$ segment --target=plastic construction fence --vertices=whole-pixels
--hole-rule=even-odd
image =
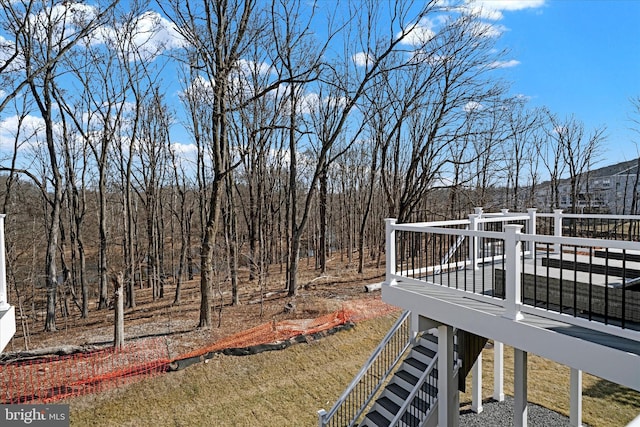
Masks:
[[[5,404],[28,403],[48,403],[63,399],[109,390],[136,380],[153,376],[166,371],[170,362],[165,344],[159,339],[150,339],[129,343],[118,350],[112,347],[90,352],[18,361],[0,365],[0,403]]]
[[[129,342],[121,349],[107,348],[90,352],[0,363],[0,404],[33,403],[48,403],[64,399],[105,391],[173,370],[181,369],[210,357],[219,352],[235,355],[255,354],[261,351],[285,348],[292,343],[304,341],[308,336],[318,336],[355,322],[387,314],[398,310],[376,299],[345,302],[343,309],[314,319],[291,320],[267,323],[222,339],[204,348],[170,359],[165,341],[161,338],[148,339]]]

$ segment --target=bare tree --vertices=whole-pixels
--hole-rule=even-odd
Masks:
[[[196,68],[211,83],[210,92],[211,121],[207,130],[207,136],[211,152],[213,175],[210,194],[207,201],[208,211],[203,226],[203,234],[201,250],[201,301],[199,326],[205,328],[212,326],[211,298],[213,274],[213,254],[216,236],[220,225],[220,215],[225,178],[231,169],[227,123],[228,117],[227,107],[231,72],[235,68],[252,34],[251,30],[252,18],[257,15],[255,0],[239,1],[221,1],[194,3],[171,2],[172,11],[171,18],[178,26],[185,39],[193,48]]]
[[[118,4],[120,0],[110,1],[89,7],[89,14],[83,5],[64,2],[60,4],[46,0],[31,0],[23,1],[1,0],[0,5],[0,22],[6,25],[4,28],[14,42],[0,47],[8,55],[0,65],[0,77],[4,84],[3,97],[0,101],[0,112],[2,112],[11,101],[22,93],[25,88],[32,84],[34,79],[47,73],[79,42],[92,34],[104,21],[106,15]],[[41,36],[48,37],[54,35],[46,30],[45,26],[50,24],[56,26],[62,25],[65,29],[62,33],[57,34],[58,38],[45,57],[39,58],[37,62],[28,59],[29,54],[34,53],[32,49],[43,39],[37,40]],[[28,73],[23,72],[28,61]],[[69,26],[71,19],[74,25]]]
[[[55,104],[55,94],[57,90],[57,81],[62,67],[60,59],[82,38],[90,34],[104,19],[106,12],[112,8],[114,4],[107,5],[105,11],[96,10],[96,14],[88,15],[74,4],[56,5],[46,2],[31,5],[18,13],[13,9],[13,15],[29,14],[32,16],[19,19],[20,25],[13,29],[19,56],[24,62],[24,76],[5,101],[9,99],[25,85],[29,87],[29,94],[33,98],[44,123],[44,143],[47,149],[50,172],[50,178],[48,184],[40,183],[53,191],[42,191],[47,197],[49,205],[48,234],[45,261],[47,281],[47,316],[45,322],[45,331],[52,331],[56,329],[55,314],[58,278],[56,262],[64,184],[58,156],[59,152],[56,139],[55,122],[58,108]]]
[[[593,164],[597,161],[599,150],[605,138],[605,127],[596,128],[589,136],[585,135],[583,123],[572,116],[562,121],[552,114],[549,118],[553,129],[550,133],[554,144],[558,146],[564,163],[568,169],[570,185],[570,200],[572,212],[577,213],[580,203],[589,207],[589,195],[588,188],[582,188],[589,185],[589,173]]]

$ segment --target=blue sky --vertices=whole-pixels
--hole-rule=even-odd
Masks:
[[[513,82],[512,91],[530,97],[532,105],[545,106],[562,118],[572,114],[584,123],[587,134],[597,127],[606,125],[608,137],[599,164],[604,165],[636,158],[640,149],[640,136],[629,129],[633,124],[628,120],[633,111],[630,98],[640,96],[640,0],[548,0],[539,6],[513,11],[502,10],[504,17],[498,23],[506,27],[500,43],[511,50],[510,57],[519,62],[516,66],[504,70],[509,80]]]
[[[477,0],[476,6],[481,5],[489,22],[502,34],[498,44],[510,51],[505,63],[511,66],[500,70],[512,84],[512,94],[529,97],[531,106],[544,106],[562,118],[573,115],[584,124],[587,135],[596,128],[606,126],[606,137],[599,165],[605,165],[638,157],[640,150],[640,132],[633,132],[630,117],[633,111],[630,99],[640,97],[640,0]],[[167,20],[160,33],[153,35],[158,42],[171,43],[175,35]],[[0,122],[0,144],[5,139],[2,134],[13,131],[12,119],[6,111]],[[174,73],[165,83],[173,88],[169,91],[169,101],[178,103],[177,94],[180,89]],[[176,125],[174,129],[178,135],[176,141],[190,147],[189,136]],[[317,0],[319,8],[336,5],[336,0]],[[439,0],[445,4],[452,0]]]

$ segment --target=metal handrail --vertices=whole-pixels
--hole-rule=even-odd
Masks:
[[[365,375],[369,369],[392,339],[403,324],[409,317],[411,311],[404,311],[380,343],[372,353],[370,357],[333,406],[328,412],[322,409],[318,411],[319,421],[319,426],[325,426],[329,423],[331,419],[345,402],[348,396],[353,392],[355,388]],[[385,373],[381,376],[377,385],[361,404],[352,418],[349,425],[353,425],[354,421],[358,419],[372,398],[377,392],[395,366],[399,361],[404,353],[411,344],[411,333],[399,352],[394,361],[390,364]]]

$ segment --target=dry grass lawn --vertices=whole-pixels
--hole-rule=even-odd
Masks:
[[[396,319],[393,315],[381,318],[362,322],[352,329],[306,344],[294,345],[285,350],[240,357],[220,355],[206,363],[135,384],[108,393],[69,400],[71,407],[71,426],[313,426],[317,425],[317,410],[323,408],[328,410]],[[585,374],[584,379],[583,421],[593,426],[623,426],[640,412],[640,394]],[[569,387],[569,368],[529,355],[529,400],[568,415]],[[488,398],[492,393],[492,351],[485,350],[484,396]],[[508,348],[505,352],[505,393],[512,394],[512,351]],[[461,396],[461,404],[469,404],[469,394]]]

